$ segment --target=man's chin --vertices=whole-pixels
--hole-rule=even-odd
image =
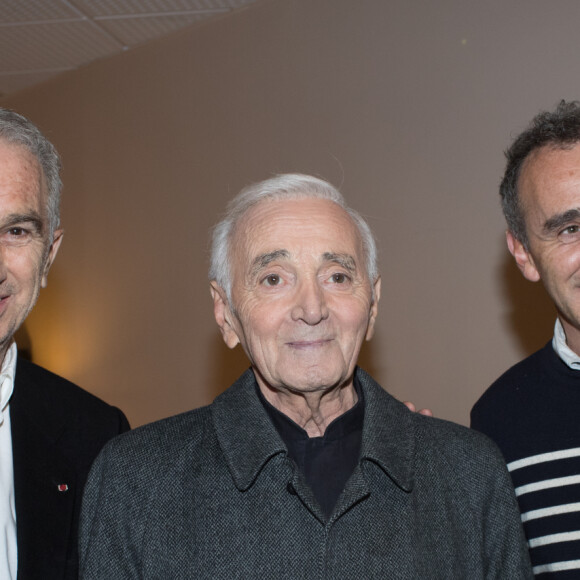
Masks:
[[[8,321],[3,321],[0,314],[0,350],[2,353],[5,352],[12,342],[15,334],[20,327],[14,324],[9,324]]]
[[[334,373],[327,373],[311,371],[306,371],[303,373],[293,373],[292,376],[282,377],[282,382],[286,387],[289,390],[301,393],[312,393],[330,391],[349,382],[345,376]]]

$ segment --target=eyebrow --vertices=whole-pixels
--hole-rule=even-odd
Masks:
[[[1,227],[11,227],[15,226],[19,224],[26,223],[31,224],[37,233],[41,233],[43,230],[43,221],[41,217],[38,213],[34,212],[19,214],[9,214],[0,224]]]
[[[552,233],[572,221],[576,221],[580,220],[580,209],[576,208],[565,211],[560,214],[558,214],[546,220],[543,227],[543,231],[546,233]]]
[[[268,253],[262,254],[258,256],[253,260],[252,264],[251,273],[255,274],[261,271],[262,269],[267,267],[271,262],[281,259],[289,259],[289,252],[284,249],[280,249]]]
[[[284,249],[280,249],[257,256],[252,263],[251,274],[255,275],[265,268],[271,263],[280,259],[289,259],[290,255],[288,251]],[[356,260],[349,254],[342,254],[331,252],[326,252],[321,256],[325,262],[333,262],[341,266],[350,272],[356,272]]]
[[[351,255],[347,254],[340,254],[329,252],[323,254],[324,260],[330,262],[334,262],[348,270],[348,271],[353,272],[356,270],[356,261]]]

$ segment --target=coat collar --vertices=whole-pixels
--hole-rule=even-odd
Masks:
[[[406,406],[392,397],[362,369],[357,368],[356,376],[362,386],[365,399],[365,414],[362,439],[361,458],[375,463],[401,488],[406,491],[412,491],[413,485],[414,467],[413,463],[415,448],[414,415],[408,410]]]
[[[276,455],[287,451],[285,446],[268,416],[256,393],[256,381],[252,370],[248,369],[232,386],[217,398],[211,406],[217,436],[231,474],[238,489],[247,490],[255,480],[265,463]]]
[[[227,464],[238,490],[247,490],[253,483],[266,463],[277,454],[285,454],[287,450],[266,412],[256,393],[256,380],[250,368],[232,386],[215,400],[211,407],[216,433]],[[376,463],[402,490],[409,491],[413,488],[413,468],[414,444],[413,414],[381,388],[367,373],[357,368],[356,376],[362,386],[365,400],[365,412],[361,453],[361,459]]]
[[[18,551],[18,577],[36,577],[39,567],[51,565],[50,577],[65,577],[65,573],[75,502],[81,498],[75,492],[77,480],[76,472],[60,452],[58,444],[65,425],[65,419],[68,408],[61,408],[47,394],[48,390],[37,380],[35,367],[24,361],[18,360],[13,397],[10,402]],[[58,490],[58,485],[68,485],[70,489],[63,493]]]
[[[48,446],[56,443],[66,428],[67,422],[71,418],[67,416],[68,409],[63,407],[61,401],[50,396],[50,390],[38,387],[39,378],[36,374],[38,368],[19,357],[17,361],[14,392],[10,401],[10,409],[11,417],[17,417],[17,423],[21,423],[26,426],[26,433],[30,437],[30,425],[33,429],[33,436],[43,439]],[[19,429],[19,424],[11,430]]]

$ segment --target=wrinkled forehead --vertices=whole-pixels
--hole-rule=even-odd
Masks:
[[[518,192],[520,203],[527,221],[535,214],[539,213],[548,215],[561,212],[572,207],[580,207],[580,145],[574,145],[569,147],[546,146],[532,152],[524,162],[518,181]]]
[[[26,192],[42,201],[42,205],[45,206],[48,198],[47,183],[40,163],[37,158],[25,145],[0,138],[0,162],[4,170],[1,175],[4,180],[10,180],[30,184],[26,189]]]
[[[286,250],[291,257],[307,253],[314,255],[332,252],[351,255],[355,261],[360,262],[359,267],[364,268],[363,246],[359,231],[349,214],[337,204],[325,199],[304,197],[304,198],[277,200],[264,200],[251,207],[239,220],[232,236],[230,249],[234,260],[234,265],[240,266],[262,253]]]

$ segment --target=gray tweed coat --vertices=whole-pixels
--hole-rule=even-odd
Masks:
[[[365,395],[365,411],[361,459],[328,521],[286,454],[286,449],[256,395],[254,374],[249,370],[211,405],[137,429],[111,441],[95,462],[85,492],[81,525],[81,578],[86,580],[135,579],[366,579],[519,579],[532,577],[514,494],[501,454],[485,436],[458,425],[411,413],[358,368],[357,375]]]

